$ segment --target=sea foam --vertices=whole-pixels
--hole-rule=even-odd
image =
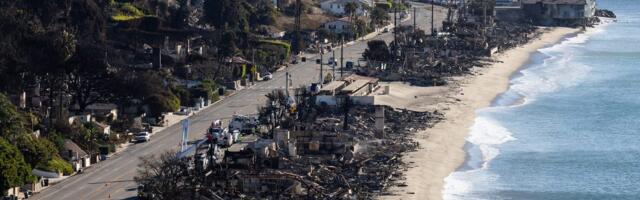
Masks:
[[[467,141],[466,149],[468,153],[465,164],[445,179],[445,185],[443,189],[443,199],[463,199],[476,187],[482,187],[471,183],[468,179],[473,179],[476,174],[489,167],[491,161],[499,155],[500,151],[497,146],[516,139],[511,132],[491,116],[492,113],[505,111],[534,101],[539,94],[552,92],[576,85],[592,70],[589,66],[574,62],[578,52],[571,49],[582,46],[591,36],[602,32],[602,27],[599,26],[583,33],[567,39],[558,44],[538,50],[539,55],[532,56],[532,58],[540,58],[540,60],[534,60],[521,71],[519,75],[512,79],[510,88],[495,100],[491,107],[478,110],[476,120],[471,128]],[[484,180],[485,183],[492,180]],[[473,199],[478,199],[477,195]]]

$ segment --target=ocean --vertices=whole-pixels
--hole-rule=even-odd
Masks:
[[[539,199],[543,200],[624,199],[640,200],[640,0],[600,0],[597,7],[614,11],[618,16],[617,21],[600,25],[574,37],[568,38],[561,43],[542,49],[532,56],[529,64],[512,77],[510,88],[493,101],[492,106],[477,111],[477,117],[467,140],[467,162],[445,180],[443,197],[448,200],[467,199],[480,200],[484,199],[491,200],[510,199],[518,200]]]

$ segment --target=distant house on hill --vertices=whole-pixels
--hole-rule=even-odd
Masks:
[[[342,34],[351,35],[354,33],[353,28],[353,23],[352,23],[346,18],[340,18],[342,19],[337,19],[330,21],[329,21],[322,25],[322,29],[323,28],[328,31],[337,34]]]
[[[364,8],[366,7],[370,7],[370,8],[374,7],[374,5],[373,0],[327,0],[320,3],[320,7],[327,12],[334,15],[338,15],[343,16],[347,14],[345,9],[345,5],[348,3],[355,3],[358,5],[356,10],[356,14],[362,16],[368,16],[368,11]]]
[[[522,0],[522,8],[525,14],[537,24],[544,25],[568,25],[573,26],[585,24],[587,19],[594,17],[596,8],[595,0]]]

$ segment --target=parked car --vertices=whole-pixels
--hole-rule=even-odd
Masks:
[[[135,143],[136,142],[145,142],[150,141],[150,133],[146,131],[144,131],[142,132],[136,133],[134,136]]]
[[[188,116],[192,114],[192,112],[193,112],[191,108],[186,107],[182,107],[178,110],[180,111],[175,112],[175,114],[180,115],[184,115]]]
[[[273,79],[273,75],[270,73],[269,72],[265,73],[262,77],[263,82],[264,81]]]
[[[345,65],[346,69],[353,69],[354,63],[353,61],[347,61]]]
[[[322,60],[321,62],[321,59],[316,59],[316,64],[321,64]]]
[[[337,64],[337,59],[333,57],[330,57],[328,63],[328,65],[333,65]]]
[[[384,28],[382,32],[384,33],[388,33],[389,31],[389,29],[388,28]]]

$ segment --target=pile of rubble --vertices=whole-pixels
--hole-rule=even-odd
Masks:
[[[436,86],[446,84],[449,77],[467,74],[475,67],[481,67],[492,63],[491,56],[495,54],[518,46],[526,43],[540,34],[536,27],[528,23],[513,23],[497,21],[491,16],[484,16],[482,12],[467,12],[460,9],[454,12],[450,10],[447,19],[442,22],[442,29],[433,33],[426,33],[408,26],[402,26],[395,29],[396,37],[390,45],[392,56],[386,61],[376,61],[372,65],[358,69],[360,74],[376,77],[383,81],[404,81],[419,86]],[[386,65],[379,67],[380,62]],[[484,2],[479,4],[484,5]]]
[[[414,85],[423,86],[433,86],[446,84],[445,78],[466,74],[471,71],[474,67],[481,67],[491,63],[490,55],[510,49],[526,43],[540,34],[535,27],[529,24],[498,22],[491,26],[485,27],[476,22],[471,22],[461,21],[456,23],[444,23],[444,31],[435,36],[424,36],[417,40],[425,42],[407,48],[414,49],[425,49],[416,52],[423,52],[421,53],[409,54],[412,56],[404,56],[409,60],[413,60],[412,65],[408,65],[398,68],[401,75],[401,80],[409,82]],[[388,79],[390,72],[382,72],[373,75]]]
[[[200,193],[205,196],[226,199],[298,199],[302,198],[321,199],[372,199],[379,195],[386,193],[386,189],[392,185],[402,185],[402,172],[409,167],[402,159],[404,153],[416,150],[420,145],[412,139],[412,134],[432,126],[443,118],[443,114],[436,112],[417,112],[405,110],[394,110],[385,106],[385,135],[381,137],[375,133],[374,107],[359,107],[351,109],[348,115],[347,130],[343,130],[344,113],[325,113],[318,116],[316,122],[300,124],[291,133],[288,144],[279,143],[281,137],[279,133],[272,139],[260,139],[255,143],[265,143],[264,148],[248,148],[240,152],[225,155],[225,161],[244,164],[240,165],[231,165],[227,163],[220,163],[207,178],[211,180],[209,185],[203,187]]]

